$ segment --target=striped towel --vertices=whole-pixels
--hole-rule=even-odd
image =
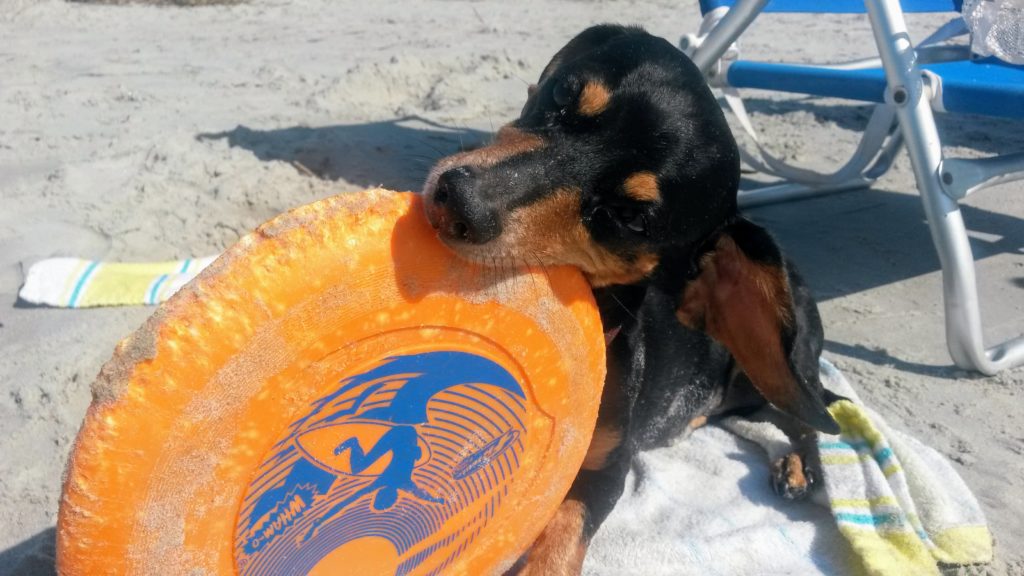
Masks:
[[[923,575],[939,573],[938,563],[963,564],[989,563],[992,558],[992,539],[977,501],[949,463],[936,451],[887,425],[882,418],[861,404],[849,383],[835,367],[823,359],[821,366],[822,383],[835,392],[853,400],[834,403],[830,408],[842,430],[838,436],[821,436],[824,489],[802,502],[785,502],[771,489],[769,463],[792,450],[787,437],[773,425],[748,419],[726,418],[720,426],[706,426],[672,446],[644,452],[636,457],[622,496],[594,538],[585,563],[585,576],[655,576],[706,575],[740,576],[828,574]]]
[[[19,299],[29,303],[48,306],[71,308],[124,305],[154,305],[166,300],[216,258],[216,256],[175,261],[146,263],[106,262],[73,258],[53,258],[37,262],[30,267],[23,286],[19,292]]]
[[[879,574],[939,574],[935,563],[966,564],[989,562],[992,557],[992,538],[978,502],[947,460],[915,439],[891,429],[877,413],[855,401],[838,401],[828,408],[842,429],[838,436],[823,436],[819,442],[830,506],[840,529],[858,555],[862,557],[869,572]],[[851,387],[833,366],[823,365],[829,380],[841,380],[847,391],[846,396],[856,398]]]

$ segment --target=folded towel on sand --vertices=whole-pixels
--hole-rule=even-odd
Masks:
[[[41,305],[72,308],[119,305],[151,305],[163,302],[189,281],[216,258],[208,257],[155,263],[128,263],[93,261],[74,258],[53,258],[37,262],[30,267],[24,284],[19,293],[19,298],[25,302]]]
[[[992,540],[979,504],[951,466],[941,455],[907,435],[889,428],[881,417],[860,403],[852,387],[834,366],[822,360],[822,380],[829,389],[852,400],[833,403],[830,410],[842,429],[838,436],[822,435],[819,441],[823,462],[824,490],[817,491],[812,501],[784,502],[770,487],[769,462],[791,451],[787,438],[771,424],[730,417],[719,426],[704,427],[674,445],[639,455],[627,480],[624,495],[594,539],[584,569],[589,576],[711,574],[733,575],[794,574],[939,574],[938,563],[967,564],[991,562]]]

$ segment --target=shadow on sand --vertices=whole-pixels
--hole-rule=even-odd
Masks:
[[[936,114],[936,120],[944,146],[965,147],[992,154],[1021,151],[1022,143],[1020,135],[1024,127],[1024,121],[1000,118],[959,114]],[[873,108],[872,104],[843,103],[818,97],[793,95],[785,98],[770,98],[744,97],[744,103],[752,118],[753,125],[757,128],[757,115],[771,116],[799,112],[809,113],[817,123],[833,123],[842,129],[859,132],[864,129]]]
[[[44,530],[31,537],[0,552],[0,576],[52,576],[56,575],[55,560],[55,528],[51,527]]]
[[[431,166],[441,157],[463,150],[480,146],[491,137],[487,132],[443,125],[417,116],[408,116],[390,120],[358,124],[317,127],[293,127],[271,130],[256,130],[241,125],[227,132],[197,134],[198,140],[224,140],[231,146],[249,150],[263,161],[282,161],[290,163],[309,175],[329,180],[341,180],[363,187],[382,186],[397,190],[419,190]]]
[[[748,216],[770,230],[778,238],[786,253],[797,265],[820,303],[940,270],[940,264],[932,242],[919,197],[913,195],[869,189],[783,204],[759,207],[748,211]],[[974,257],[978,261],[1001,254],[1021,254],[1024,249],[1024,223],[1017,217],[964,205],[961,209],[969,234]],[[884,351],[826,340],[827,352],[867,361],[872,364],[894,366],[907,372],[942,378],[962,378],[974,375],[951,366],[921,364],[894,357]],[[990,283],[1004,282],[1018,289],[1024,289],[1024,279],[1020,275],[985,280]],[[943,288],[937,278],[934,287],[937,297]]]

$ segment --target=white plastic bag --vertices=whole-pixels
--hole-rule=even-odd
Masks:
[[[983,56],[993,55],[1002,60],[1016,64],[1024,64],[1024,0],[964,0],[962,8],[963,16],[971,33],[971,48],[974,53]]]

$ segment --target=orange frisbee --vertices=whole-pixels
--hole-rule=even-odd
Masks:
[[[163,306],[136,333],[120,343],[93,386],[93,399],[71,455],[59,512],[57,566],[66,575],[151,574],[275,576],[282,575],[502,574],[526,550],[563,499],[584,457],[594,427],[604,373],[604,338],[587,282],[574,269],[508,270],[482,267],[459,259],[435,237],[416,195],[374,190],[329,198],[280,215],[241,240]]]

